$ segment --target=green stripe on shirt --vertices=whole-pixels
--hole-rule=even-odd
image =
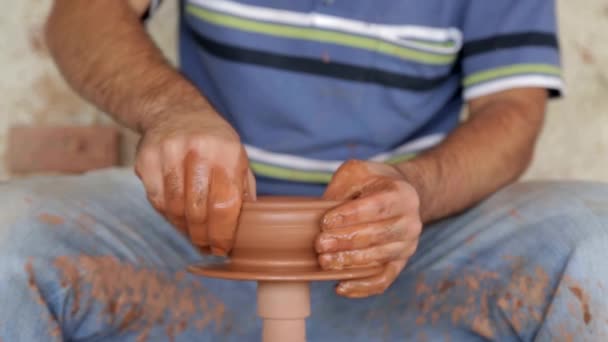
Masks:
[[[560,76],[561,72],[559,68],[553,65],[543,64],[516,64],[483,71],[475,73],[465,78],[463,82],[463,86],[467,87],[494,79],[524,74],[543,74],[547,75]]]
[[[330,43],[377,52],[407,60],[415,61],[428,64],[447,65],[453,62],[456,58],[456,54],[438,54],[420,51],[393,44],[377,39],[339,32],[314,28],[297,27],[288,25],[267,23],[242,18],[205,9],[189,4],[186,8],[187,12],[206,22],[243,31],[269,35],[272,36]]]
[[[273,165],[250,161],[250,166],[253,172],[257,175],[276,179],[309,183],[315,183],[328,184],[334,174],[330,172],[315,171],[311,171],[291,169]]]
[[[294,181],[308,183],[314,183],[325,184],[329,183],[333,175],[333,172],[323,171],[317,171],[294,169],[250,160],[250,166],[253,172],[257,175],[265,177],[289,181]],[[409,160],[416,156],[413,154],[407,154],[405,155],[397,155],[392,157],[385,162],[388,164],[395,164]]]

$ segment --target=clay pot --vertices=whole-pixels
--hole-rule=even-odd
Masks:
[[[320,221],[325,212],[340,203],[312,198],[278,197],[261,197],[255,202],[248,202],[243,205],[236,234],[235,243],[229,259],[225,263],[196,265],[190,268],[191,272],[209,277],[240,280],[290,281],[333,280],[366,277],[380,272],[378,267],[362,268],[334,271],[324,271],[319,266],[314,245],[315,239],[320,232]]]
[[[314,246],[315,238],[320,232],[320,221],[325,212],[340,203],[310,198],[263,197],[254,202],[244,203],[239,220],[234,247],[229,258],[224,263],[195,265],[189,268],[191,272],[209,277],[237,280],[257,280],[258,316],[263,319],[262,334],[262,342],[304,342],[306,338],[305,320],[310,314],[310,299],[309,280],[339,280],[372,276],[382,271],[382,267],[373,267],[334,271],[325,271],[320,268]]]

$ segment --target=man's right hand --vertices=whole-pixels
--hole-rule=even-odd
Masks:
[[[143,182],[149,200],[156,210],[162,214],[175,226],[192,240],[194,244],[217,255],[225,255],[231,250],[243,198],[255,199],[255,181],[248,167],[247,157],[238,135],[229,124],[214,112],[194,112],[192,113],[174,113],[156,121],[145,130],[137,152],[135,171]]]
[[[59,68],[70,85],[80,94],[125,126],[144,134],[137,152],[136,171],[143,182],[149,199],[155,208],[165,216],[197,245],[217,254],[227,254],[231,249],[242,201],[246,193],[255,197],[253,176],[248,178],[248,165],[246,155],[238,136],[231,126],[215,112],[196,86],[186,79],[167,62],[146,32],[140,18],[149,4],[148,0],[111,1],[99,0],[77,1],[55,0],[46,25],[47,44]]]

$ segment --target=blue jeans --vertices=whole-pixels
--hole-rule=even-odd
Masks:
[[[201,261],[205,258],[148,205],[140,182],[127,170],[108,170],[79,176],[30,178],[0,185],[0,339],[7,342],[68,341],[256,341],[260,339],[260,323],[255,316],[255,283],[199,278],[185,271],[187,264]],[[473,341],[477,340],[608,341],[608,186],[595,183],[565,182],[518,183],[504,189],[473,209],[427,227],[422,236],[418,251],[398,279],[384,295],[360,300],[350,300],[335,296],[332,282],[312,283],[312,314],[307,323],[309,341]]]

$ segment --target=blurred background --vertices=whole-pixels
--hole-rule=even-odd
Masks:
[[[74,157],[83,156],[73,170],[103,167],[116,164],[127,165],[132,164],[137,136],[116,126],[103,114],[80,99],[67,86],[54,66],[43,41],[42,27],[51,4],[51,0],[30,0],[6,1],[0,14],[0,119],[0,181],[19,176],[29,170],[51,167],[53,155],[36,155],[36,140],[40,137],[60,142],[61,146],[51,147],[51,151],[68,154]],[[551,103],[545,128],[532,167],[525,176],[529,179],[566,179],[571,178],[608,181],[608,42],[605,37],[608,32],[608,0],[586,0],[582,1],[558,0],[558,14],[560,25],[562,56],[567,92],[565,98]],[[170,61],[176,62],[176,18],[177,1],[166,1],[148,25],[149,30]],[[93,148],[87,145],[91,139],[106,141],[103,149]],[[62,130],[44,131],[49,125],[66,127]],[[100,129],[98,125],[115,127],[117,129]],[[93,126],[93,129],[79,130],[83,126]],[[16,170],[11,173],[9,165]]]

